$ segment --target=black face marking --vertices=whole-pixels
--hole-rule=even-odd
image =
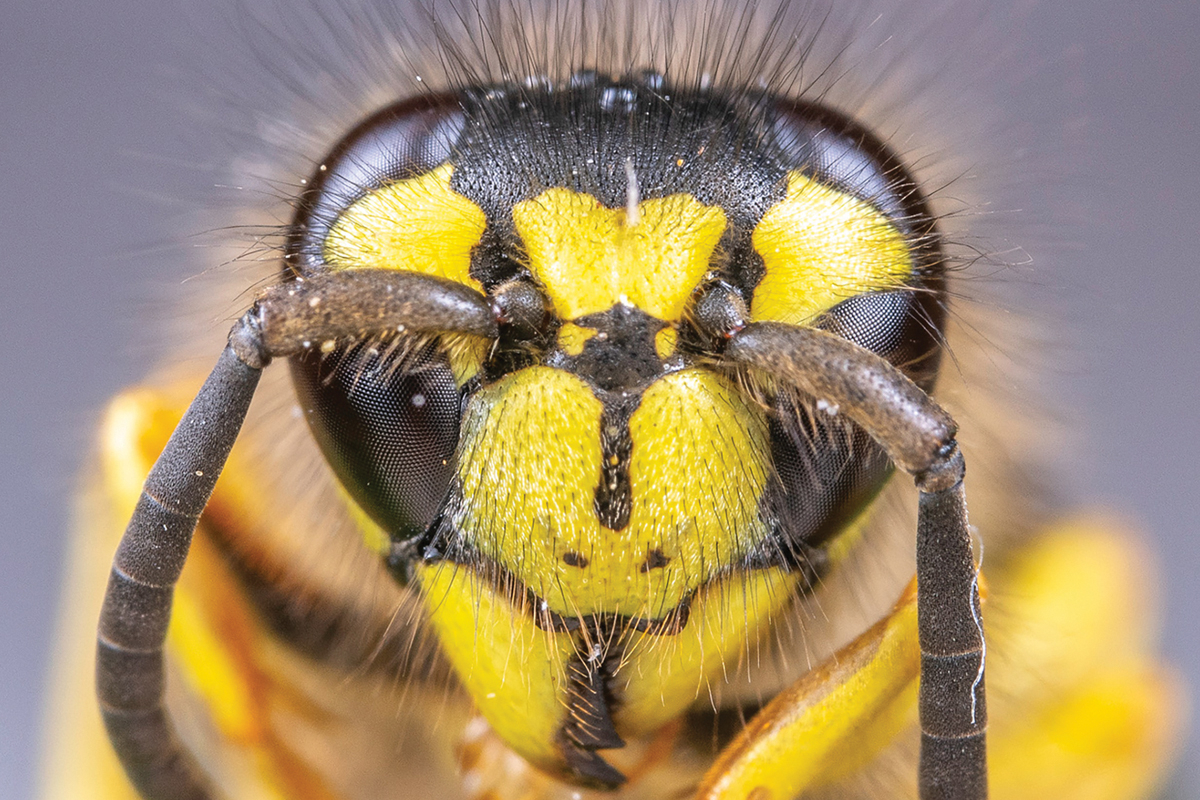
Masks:
[[[586,568],[590,563],[588,559],[581,554],[571,551],[567,551],[562,556],[562,561],[569,566],[581,568]]]
[[[645,633],[662,636],[670,636],[677,635],[683,631],[690,617],[691,598],[689,597],[682,602],[665,616],[659,619],[651,620],[640,618],[628,618],[628,626],[635,630]]]
[[[574,373],[590,383],[603,408],[600,426],[602,477],[595,494],[594,507],[602,526],[619,531],[628,525],[632,502],[629,468],[633,445],[629,431],[629,418],[640,403],[642,389],[658,377],[681,366],[680,360],[674,358],[665,363],[654,348],[654,337],[666,324],[638,309],[620,304],[606,311],[580,318],[577,325],[595,332],[584,344],[581,352],[575,357],[555,348],[547,358],[547,364]]]
[[[595,492],[594,508],[601,525],[612,530],[622,530],[628,525],[632,506],[632,492],[629,471],[633,445],[629,430],[629,419],[640,403],[641,397],[638,393],[625,396],[615,395],[602,395],[603,407],[600,426],[601,454],[601,480]]]
[[[522,265],[525,258],[523,245],[513,230],[510,219],[500,223],[489,223],[480,240],[471,252],[471,262],[468,270],[469,276],[480,282],[489,293],[504,283],[529,276],[528,270]]]
[[[666,373],[667,369],[655,348],[654,337],[666,324],[638,309],[618,304],[607,311],[583,317],[576,321],[579,326],[597,332],[585,342],[581,353],[574,357],[558,349],[547,356],[547,364],[577,374],[601,392],[613,393],[637,391],[654,379]]]
[[[671,559],[663,554],[661,550],[657,549],[653,549],[648,554],[646,560],[640,568],[641,573],[646,573],[654,569],[659,569],[668,565]]]
[[[752,296],[753,292],[766,273],[766,267],[761,255],[752,246],[750,233],[736,230],[729,230],[724,234],[718,252],[727,254],[721,272],[731,284],[740,288],[747,297]]]

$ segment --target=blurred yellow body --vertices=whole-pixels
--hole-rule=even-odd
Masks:
[[[1067,800],[1131,800],[1150,796],[1177,745],[1182,718],[1177,677],[1155,661],[1145,560],[1126,534],[1101,519],[1081,519],[1050,527],[990,573],[985,609],[989,626],[990,756],[993,797],[1003,800],[1050,796]],[[396,706],[401,712],[431,707],[413,693],[433,692],[435,711],[417,726],[427,739],[413,748],[425,761],[399,748],[388,762],[368,770],[399,772],[396,794],[372,795],[370,778],[356,791],[339,770],[331,777],[300,757],[314,730],[344,742],[347,727],[382,725],[377,732],[395,743],[394,712],[350,720],[305,699],[316,680],[329,705],[361,703],[359,683],[373,684],[368,676],[334,675],[321,668],[278,660],[279,648],[252,615],[211,545],[200,535],[180,587],[169,641],[176,696],[191,695],[184,708],[199,703],[207,742],[200,753],[236,752],[237,760],[223,769],[231,798],[428,797],[429,785],[458,786],[453,751],[467,760],[469,778],[496,783],[497,795],[472,790],[470,779],[450,796],[512,798],[591,796],[516,765],[495,741],[478,742],[478,726],[454,729],[465,709],[436,682],[422,690],[419,678]],[[913,753],[918,653],[915,636],[915,590],[908,588],[890,614],[771,702],[708,772],[698,798],[789,798],[811,789],[815,796],[915,798],[915,780],[880,790],[878,775],[894,775]],[[494,693],[479,709],[486,719],[519,720],[527,755],[557,758],[548,741],[560,702],[542,687],[556,686],[556,671],[575,646],[568,635],[542,631],[463,571],[442,564],[419,573],[431,618],[460,673]],[[49,799],[134,800],[101,728],[91,695],[89,641],[84,637],[59,681],[57,733],[43,796]],[[145,472],[181,410],[160,394],[137,390],[115,400],[106,423],[104,472],[109,518],[114,524],[128,514]],[[709,621],[691,630],[710,641],[645,640],[631,650],[636,675],[678,674],[664,662],[745,645],[744,633],[703,608],[743,611],[743,597],[785,597],[788,577],[764,575],[759,586],[718,588],[693,611]],[[680,745],[677,764],[652,740],[642,750],[646,773],[617,796],[660,797],[661,787],[694,787],[704,763]],[[684,710],[659,702],[660,698],[690,698],[693,693],[648,682],[627,708],[651,732]],[[249,465],[235,455],[213,501],[213,514],[236,516],[239,504],[251,499]],[[102,586],[91,568],[87,580],[75,583],[77,629],[90,626]],[[76,542],[91,567],[115,547],[120,528],[112,525]],[[483,662],[471,654],[477,636],[500,636],[511,643],[500,662]],[[719,680],[723,654],[711,657],[701,684]],[[347,752],[348,761],[362,769],[360,753]]]

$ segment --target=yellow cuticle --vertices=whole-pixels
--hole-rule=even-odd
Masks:
[[[570,634],[546,631],[538,628],[527,608],[515,606],[506,593],[468,567],[443,562],[417,565],[414,572],[428,611],[430,624],[439,637],[440,646],[485,719],[510,748],[535,765],[553,773],[561,773],[565,767],[557,742],[567,707],[568,665],[576,655],[576,644]]]
[[[449,183],[454,169],[448,164],[419,176],[393,182],[371,192],[343,211],[330,230],[323,245],[323,260],[336,269],[364,268],[404,270],[446,278],[482,291],[482,285],[469,274],[471,251],[481,238],[486,225],[486,217],[482,209],[452,189]]]
[[[544,288],[560,319],[573,320],[623,304],[633,306],[656,318],[671,322],[678,321],[698,282],[710,268],[712,257],[726,227],[725,213],[718,207],[704,205],[690,195],[680,194],[643,201],[638,206],[639,218],[635,227],[628,224],[626,209],[607,209],[592,196],[557,187],[512,207],[513,221],[528,253],[528,268]]]
[[[719,681],[727,665],[752,648],[777,614],[790,603],[799,580],[798,575],[779,569],[733,573],[709,582],[696,591],[691,599],[687,625],[675,635],[637,634],[630,637],[621,671],[615,678],[613,687],[622,700],[615,718],[620,729],[637,735],[651,732],[674,719],[696,700],[697,695],[709,681]]]
[[[587,341],[598,333],[595,329],[583,327],[569,322],[563,324],[560,328],[558,336],[558,344],[567,355],[574,357],[581,354]]]
[[[755,321],[774,321],[792,324],[807,324],[843,300],[865,293],[902,287],[912,276],[914,266],[912,252],[902,233],[881,213],[866,202],[793,171],[789,176],[786,197],[767,211],[752,233],[752,245],[764,262],[765,274],[752,295],[751,318]]]
[[[757,504],[769,478],[769,441],[765,418],[725,377],[693,368],[664,376],[646,389],[628,424],[633,449],[629,467],[631,507],[628,525],[616,531],[602,527],[593,503],[604,465],[600,426],[603,408],[586,382],[566,372],[538,366],[515,373],[478,392],[469,404],[458,455],[463,504],[455,523],[484,555],[498,561],[555,612],[572,618],[578,614],[613,613],[658,620],[674,611],[693,591],[768,535]],[[562,562],[564,549],[583,557],[587,568]],[[663,563],[646,566],[651,553]]]
[[[662,329],[655,335],[655,350],[660,359],[665,361],[673,355],[677,344],[678,332],[674,326],[670,326]]]

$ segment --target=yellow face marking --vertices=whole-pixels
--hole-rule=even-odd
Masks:
[[[563,371],[535,366],[515,373],[480,391],[471,401],[462,429],[459,469],[465,503],[454,522],[482,553],[502,564],[559,615],[610,613],[652,620],[666,617],[699,586],[758,543],[768,533],[758,514],[758,501],[767,481],[769,444],[765,419],[726,379],[703,370],[686,370],[666,376],[648,387],[630,421],[632,505],[629,524],[620,532],[601,527],[593,503],[601,476],[600,403],[582,380]]]
[[[601,532],[592,501],[600,476],[601,447],[599,425],[602,407],[583,380],[563,371],[545,367],[532,367],[510,375],[478,392],[471,400],[462,427],[458,470],[466,503],[455,522],[483,553],[505,566],[540,597],[551,600],[552,610],[574,614],[574,609],[555,585],[567,568],[560,559],[568,551],[581,552],[582,543],[597,540]],[[580,570],[571,568],[577,581]]]
[[[452,166],[444,165],[424,175],[394,182],[374,191],[355,202],[340,215],[325,239],[323,253],[326,263],[337,269],[364,268],[406,270],[450,279],[482,291],[481,284],[469,276],[470,254],[484,232],[486,222],[483,210],[450,187]]]
[[[613,692],[622,701],[615,719],[620,729],[635,735],[650,732],[678,717],[702,694],[707,681],[723,679],[725,669],[750,648],[775,614],[790,602],[795,593],[799,577],[780,568],[728,575],[700,589],[691,604],[688,624],[680,633],[670,636],[633,633]]]
[[[568,321],[609,309],[618,303],[628,303],[663,321],[679,321],[686,302],[709,267],[710,261],[727,223],[722,209],[704,205],[689,195],[680,194],[640,202],[638,223],[629,226],[625,209],[605,209],[594,197],[557,187],[512,207],[514,224],[527,249],[530,270],[543,285],[559,317]]]
[[[532,763],[551,772],[563,771],[563,760],[556,741],[566,713],[567,665],[575,655],[576,646],[570,634],[548,632],[537,627],[527,609],[515,605],[471,569],[444,562],[433,565],[417,564],[416,573],[430,621],[439,638],[443,650],[488,723],[513,750]]]
[[[325,239],[322,258],[335,269],[365,268],[410,271],[450,279],[482,291],[482,285],[469,275],[471,249],[479,242],[486,225],[484,211],[450,187],[453,167],[444,165],[428,173],[389,184],[361,198],[341,213]],[[448,336],[444,338],[456,383],[461,386],[479,371],[490,344],[478,337]]]
[[[768,211],[752,233],[752,244],[765,263],[766,273],[754,292],[750,313],[754,321],[774,321],[805,325],[841,301],[866,292],[899,287],[909,279],[914,268],[912,254],[902,234],[882,214],[863,201],[794,172],[789,175],[786,197]]]
[[[676,328],[671,325],[660,330],[655,336],[654,344],[656,352],[660,359],[665,361],[673,355],[677,344],[678,332]]]
[[[558,343],[561,349],[568,355],[573,357],[581,354],[587,341],[598,333],[595,329],[583,327],[568,322],[563,324],[560,328],[558,336]]]
[[[633,450],[629,472],[633,499],[628,530],[636,532],[636,539],[669,560],[665,567],[649,570],[648,595],[652,607],[661,604],[667,611],[725,566],[747,553],[770,532],[758,514],[758,504],[768,479],[769,438],[765,418],[726,379],[708,371],[689,369],[667,375],[648,387],[629,424]]]

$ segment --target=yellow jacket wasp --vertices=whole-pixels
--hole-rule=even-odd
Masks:
[[[1120,538],[1086,526],[1044,533],[1003,550],[989,579],[988,636],[964,492],[964,461],[954,420],[932,396],[950,332],[951,263],[939,219],[909,165],[870,130],[778,69],[760,84],[661,63],[579,58],[554,70],[482,75],[397,100],[361,121],[322,159],[297,196],[277,279],[233,327],[225,353],[187,410],[166,392],[131,393],[113,405],[106,456],[114,503],[133,515],[114,561],[99,626],[96,684],[105,726],[131,782],[145,798],[425,796],[444,790],[475,798],[566,797],[591,789],[639,797],[907,796],[981,798],[1042,796],[1067,793],[1103,761],[1120,779],[1083,797],[1135,797],[1162,768],[1147,734],[1110,753],[1104,744],[1170,704],[1170,685],[1145,649],[1114,667],[1101,656],[1110,640],[1090,627],[1113,576],[1129,568]],[[760,664],[756,657],[866,544],[882,492],[897,496],[895,468],[916,481],[916,580],[873,625],[813,664]],[[264,466],[229,454],[265,367],[288,360],[296,401],[313,439],[289,452],[320,452],[327,466],[290,467],[318,495],[336,563],[310,573],[287,559],[293,521],[260,494]],[[406,715],[439,693],[462,736],[427,736]],[[1062,685],[1040,689],[1005,658],[1028,662],[1056,631],[1065,637],[1042,663]],[[376,693],[400,676],[415,696],[393,705]],[[753,716],[737,736],[723,732],[731,708]],[[1071,584],[1045,578],[1051,567],[1070,562]],[[291,432],[259,422],[259,440],[297,435]],[[362,772],[365,741],[384,757]],[[759,695],[724,689],[735,673]],[[177,699],[168,701],[167,668],[178,674]],[[128,487],[157,458],[143,489]],[[452,751],[462,779],[442,767]],[[989,696],[997,724],[988,745]],[[912,772],[886,782],[898,762]]]

